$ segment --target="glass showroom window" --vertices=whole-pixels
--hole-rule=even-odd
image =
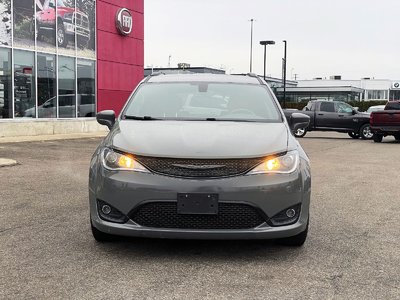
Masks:
[[[56,91],[57,87],[56,82],[56,68],[55,55],[47,54],[43,54],[37,53],[37,82],[38,104],[38,118],[53,118],[57,117],[57,102]]]
[[[54,53],[56,50],[56,20],[55,16],[57,15],[56,9],[56,5],[55,0],[35,0],[36,8],[35,18],[36,22],[36,50],[45,52],[49,52]]]
[[[378,100],[387,99],[387,95],[385,90],[372,90],[368,91],[368,99],[374,99]]]
[[[13,12],[14,20],[13,18],[14,30],[14,46],[17,47],[30,49],[34,49],[35,43],[35,30],[34,7],[34,0],[13,0]]]
[[[11,67],[11,49],[0,48],[0,118],[12,118],[12,88]]]
[[[59,110],[59,118],[72,118],[76,116],[76,98],[75,89],[76,85],[75,78],[75,60],[74,58],[59,56],[58,63],[58,78],[59,102],[58,106]]]
[[[78,60],[77,69],[78,98],[78,117],[91,117],[95,116],[95,64],[93,61],[83,60]]]
[[[36,109],[35,84],[34,53],[27,51],[14,50],[14,117],[36,117]]]
[[[57,0],[57,12],[62,12],[60,14],[61,18],[58,18],[57,25],[57,34],[56,32],[58,47],[58,53],[65,55],[76,56],[75,49],[75,35],[76,31],[75,20],[78,13],[75,8],[75,0]]]

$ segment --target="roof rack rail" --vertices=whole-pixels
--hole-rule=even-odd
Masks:
[[[264,84],[263,80],[256,74],[251,72],[250,72],[246,74],[247,76],[255,78],[259,81],[260,84]]]
[[[250,72],[246,74],[247,76],[254,77],[258,77],[258,75],[254,73]]]
[[[163,72],[157,71],[150,74],[151,75],[146,76],[143,82],[145,82],[145,83],[149,81],[152,77],[161,75],[165,75],[165,73]]]
[[[149,75],[151,76],[154,76],[165,75],[165,73],[160,71],[155,71],[157,72],[153,72]]]

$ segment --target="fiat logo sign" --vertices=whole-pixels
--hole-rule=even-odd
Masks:
[[[132,17],[132,16],[129,10],[125,8],[120,8],[122,9],[119,9],[116,15],[116,26],[121,35],[127,35],[131,33],[133,24]]]

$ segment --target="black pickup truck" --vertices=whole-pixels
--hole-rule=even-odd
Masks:
[[[347,103],[338,101],[313,100],[308,102],[307,106],[305,106],[301,112],[309,116],[310,120],[309,127],[299,129],[293,134],[297,137],[303,137],[309,131],[333,131],[347,133],[351,137],[355,139],[361,138],[364,139],[373,139],[373,134],[369,125],[370,115],[367,113],[361,113]],[[290,120],[291,114],[299,110],[285,109],[284,112],[287,119]]]

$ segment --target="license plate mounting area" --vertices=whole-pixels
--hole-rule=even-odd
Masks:
[[[177,200],[177,214],[202,214],[213,215],[218,214],[218,194],[196,193],[178,193]]]

